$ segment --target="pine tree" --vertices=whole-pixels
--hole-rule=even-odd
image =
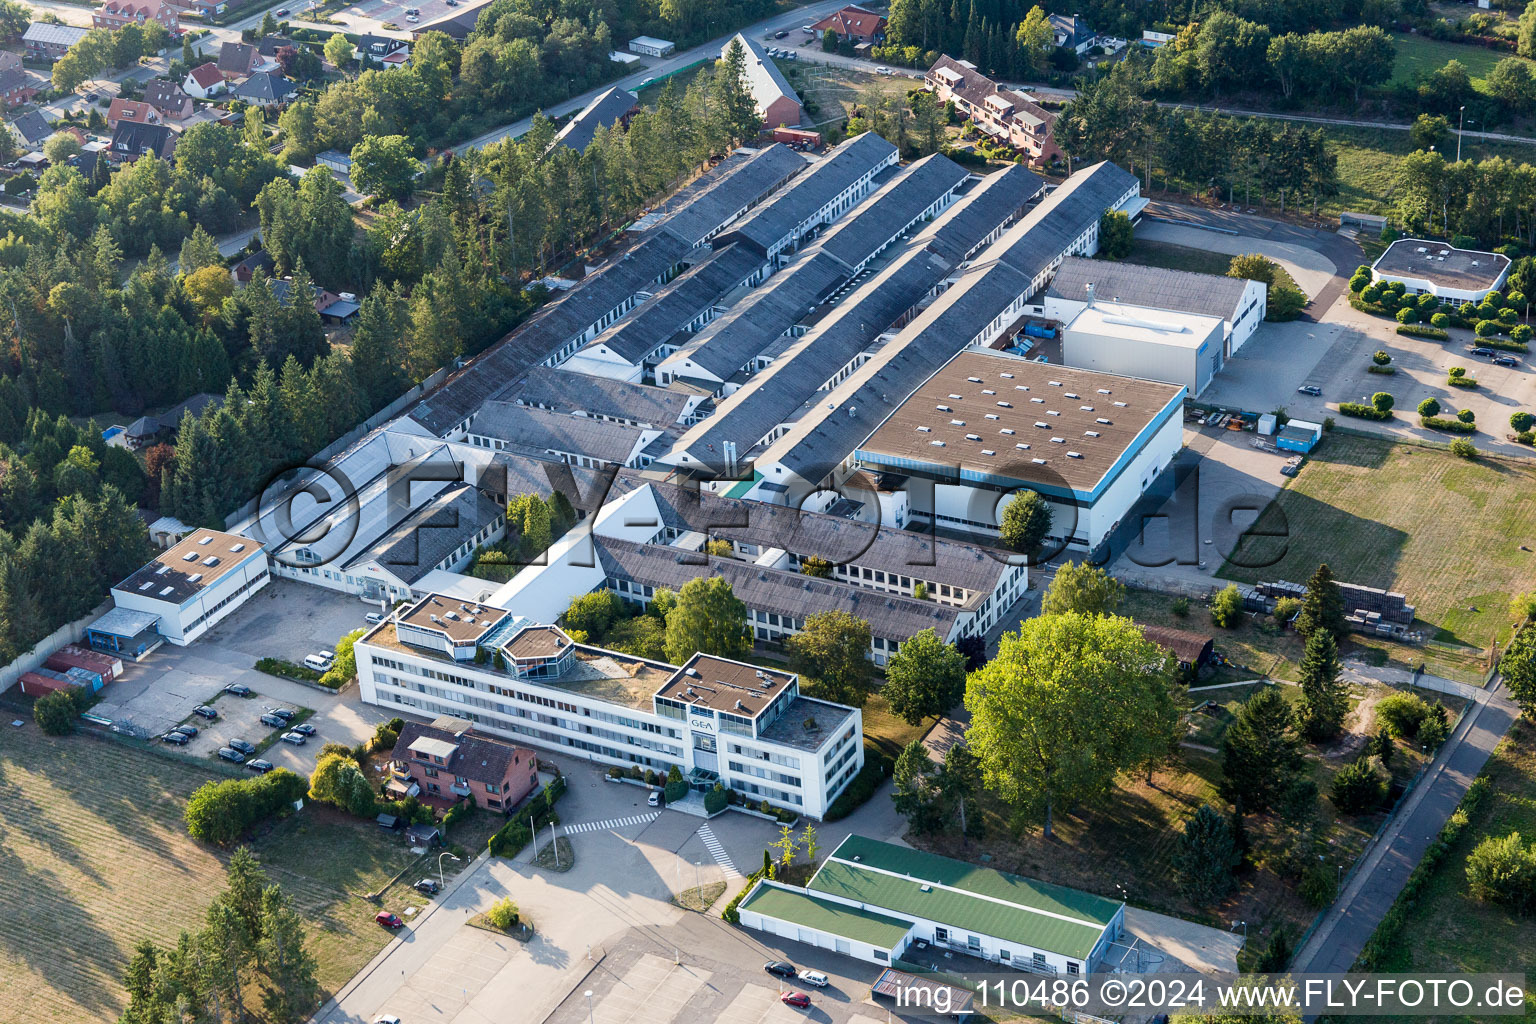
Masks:
[[[1346,623],[1342,595],[1327,563],[1321,563],[1307,583],[1307,593],[1295,623],[1296,631],[1306,638],[1319,629],[1326,629],[1338,640],[1343,640],[1350,632]]]
[[[1204,803],[1185,825],[1176,854],[1176,863],[1185,890],[1195,902],[1203,905],[1211,903],[1225,895],[1233,885],[1232,870],[1239,858],[1228,823],[1218,811]]]
[[[1250,697],[1226,732],[1222,746],[1223,772],[1222,791],[1227,798],[1252,813],[1264,813],[1271,809],[1294,777],[1300,772],[1303,760],[1299,741],[1294,732],[1294,716],[1288,703],[1274,686],[1264,686]]]
[[[263,891],[261,909],[261,934],[257,949],[257,961],[264,979],[262,999],[268,1020],[276,1024],[297,1024],[307,1018],[319,1002],[320,988],[317,978],[317,961],[306,949],[303,923],[278,886],[272,885]]]
[[[1302,734],[1314,741],[1330,738],[1339,732],[1348,709],[1348,697],[1346,688],[1340,679],[1340,665],[1334,635],[1326,629],[1316,629],[1308,636],[1304,656],[1300,666],[1300,684],[1303,696],[1298,710]]]

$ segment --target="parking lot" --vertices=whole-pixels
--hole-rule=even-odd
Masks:
[[[267,739],[275,740],[261,755],[281,767],[308,774],[324,742],[334,741],[353,745],[371,736],[377,723],[394,716],[360,702],[355,684],[338,695],[254,670],[257,659],[270,656],[296,663],[321,649],[334,649],[338,637],[364,625],[363,615],[375,608],[352,597],[285,580],[275,580],[214,629],[185,648],[164,644],[138,663],[126,662],[123,676],[102,691],[103,698],[95,710],[137,736],[160,736],[182,721],[197,725],[202,733],[181,750],[211,756],[228,738],[239,737],[259,746]],[[262,712],[277,706],[315,711],[308,721],[317,731],[304,746],[275,742],[281,731],[258,723]],[[211,723],[192,714],[194,706],[207,703],[220,713],[220,720]],[[222,692],[231,682],[248,686],[255,696],[241,699]]]
[[[392,0],[364,0],[364,2],[346,5],[333,16],[342,19],[358,17],[373,19],[381,23],[391,23],[401,30],[406,30],[435,21],[445,16],[474,5],[477,0],[463,0],[459,3],[451,6],[443,0],[405,0],[399,3]],[[407,8],[419,9],[418,22],[408,21],[405,12]],[[301,6],[296,4],[294,9],[299,10]]]

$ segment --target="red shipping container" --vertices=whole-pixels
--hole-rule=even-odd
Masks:
[[[120,659],[108,653],[98,651],[76,644],[70,644],[60,648],[58,653],[65,654],[81,659],[82,666],[100,674],[108,683],[123,673],[123,665]]]
[[[30,696],[38,697],[64,689],[74,684],[70,681],[34,671],[23,673],[20,677],[20,684],[22,692]]]
[[[94,659],[71,653],[62,649],[49,656],[45,663],[46,667],[63,673],[70,669],[80,669],[98,678],[102,682],[110,681],[113,677],[109,665],[104,664],[105,659]]]

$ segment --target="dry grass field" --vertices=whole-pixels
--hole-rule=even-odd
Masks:
[[[841,65],[819,65],[807,63],[803,50],[801,60],[793,62],[775,62],[791,83],[815,109],[808,112],[811,121],[820,126],[833,122],[840,122],[850,115],[855,105],[868,97],[893,95],[903,97],[912,89],[920,87],[921,83],[901,75],[880,75]]]
[[[0,908],[0,1021],[76,1022],[116,1019],[122,1008],[121,971],[139,940],[171,946],[182,929],[198,929],[208,905],[224,885],[223,853],[190,840],[180,817],[186,798],[200,783],[217,776],[210,770],[92,737],[49,738],[40,733],[29,717],[20,730],[5,724],[0,745]],[[416,859],[402,843],[381,833],[373,823],[354,820],[324,807],[313,806],[272,826],[251,843],[269,876],[284,887],[308,923],[310,948],[320,962],[320,980],[328,996],[384,946],[389,936],[371,920],[380,906],[362,899]],[[426,901],[409,887],[416,870],[386,892],[381,906],[401,913]],[[483,847],[490,815],[482,811],[455,828],[454,838],[476,852]]]
[[[1509,634],[1508,604],[1513,594],[1536,588],[1536,553],[1529,542],[1536,515],[1536,463],[1526,459],[1459,459],[1444,451],[1334,433],[1260,517],[1265,531],[1285,529],[1285,538],[1245,538],[1239,547],[1247,564],[1266,566],[1257,570],[1226,563],[1220,575],[1243,582],[1280,578],[1304,582],[1320,562],[1328,562],[1337,579],[1404,592],[1431,639],[1483,648]]]

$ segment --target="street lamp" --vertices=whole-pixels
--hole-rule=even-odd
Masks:
[[[1459,108],[1459,118],[1457,134],[1457,162],[1461,162],[1461,150],[1462,134],[1466,120],[1465,117],[1465,107],[1464,105]],[[1477,122],[1473,121],[1474,126]]]
[[[1247,925],[1246,921],[1233,921],[1232,926],[1230,930],[1234,931],[1240,926],[1243,930],[1244,940],[1246,944],[1247,936]]]
[[[450,858],[460,863],[461,858],[449,852],[445,852],[439,855],[439,876],[440,888],[445,885],[442,864],[444,858]]]
[[[594,994],[593,990],[589,989],[583,993],[588,1003],[589,1011],[589,1024],[594,1024],[595,1020],[593,1006],[593,998]]]

